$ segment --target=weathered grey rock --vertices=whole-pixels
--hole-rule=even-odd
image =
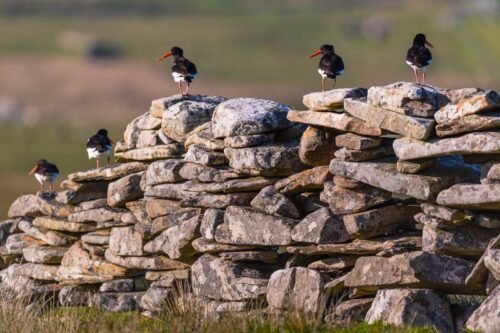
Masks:
[[[119,312],[134,311],[139,309],[139,303],[145,292],[131,292],[129,293],[94,293],[92,300],[94,306],[105,310],[111,312]]]
[[[219,209],[215,209],[209,208],[204,212],[200,227],[200,233],[205,239],[212,240],[215,238],[215,232],[217,227],[224,222],[224,210]]]
[[[415,174],[420,172],[433,166],[435,162],[435,159],[429,158],[430,159],[408,160],[398,160],[396,166],[398,172],[402,173]]]
[[[159,145],[152,147],[147,147],[136,149],[129,150],[122,153],[115,153],[115,158],[118,162],[135,161],[152,161],[162,159],[176,158],[180,158],[184,150],[183,145],[178,143],[172,143],[164,145]]]
[[[422,211],[426,214],[451,222],[455,224],[460,224],[466,221],[470,217],[463,211],[447,207],[427,203],[423,203],[421,206]]]
[[[165,112],[163,112],[162,123],[161,127],[166,136],[179,142],[184,142],[187,134],[199,126],[210,121],[214,109],[216,105],[210,103],[190,101],[183,101],[173,105]]]
[[[495,184],[458,184],[440,192],[437,198],[437,204],[459,208],[479,209],[496,211],[500,210],[500,183]]]
[[[338,187],[346,189],[356,189],[361,187],[365,185],[363,183],[356,180],[339,176],[338,177],[337,175],[333,177],[333,183]]]
[[[436,125],[436,133],[439,137],[443,137],[456,135],[470,132],[479,131],[490,130],[500,128],[500,112],[490,112],[485,114],[475,115],[470,115],[462,117],[463,118],[456,119],[449,123],[441,124]]]
[[[223,182],[228,180],[248,177],[246,173],[238,172],[228,167],[218,167],[217,169],[215,168],[200,173],[197,179],[202,182]]]
[[[483,260],[485,266],[489,271],[496,281],[500,281],[500,249],[488,249],[484,254]]]
[[[200,227],[202,215],[198,211],[198,214],[192,216],[165,230],[158,236],[144,245],[144,251],[151,253],[156,253],[161,252],[167,254],[170,259],[184,259],[193,256],[196,252],[192,247],[191,242],[195,239],[201,236],[200,231]]]
[[[489,242],[498,234],[498,231],[472,226],[461,226],[455,229],[448,230],[436,229],[426,226],[423,228],[422,247],[424,251],[464,258],[477,259],[483,254],[487,247]]]
[[[284,309],[289,308],[306,312],[317,312],[321,303],[324,283],[320,274],[313,270],[302,267],[295,267],[276,271],[270,277],[266,296],[269,306],[276,309]]]
[[[32,263],[43,264],[57,264],[61,263],[64,253],[69,249],[65,247],[51,247],[43,246],[39,247],[27,248],[23,249],[23,256],[25,260]]]
[[[154,281],[169,280],[172,282],[185,280],[185,281],[189,279],[191,271],[189,269],[185,269],[183,270],[161,271],[147,271],[144,277],[146,281]]]
[[[302,170],[306,167],[300,160],[298,154],[298,148],[295,141],[284,144],[277,144],[237,149],[231,148],[225,148],[224,152],[229,159],[229,164],[234,170],[256,175],[266,175],[287,176]]]
[[[424,226],[427,226],[434,229],[442,229],[446,230],[453,229],[457,226],[449,221],[448,221],[423,213],[419,213],[414,216],[415,221]]]
[[[20,217],[34,217],[42,215],[48,215],[52,216],[65,217],[69,215],[73,212],[74,208],[69,205],[62,204],[54,200],[51,195],[43,194],[38,194],[36,195],[24,195],[19,197],[13,202],[9,208],[8,215],[9,218]]]
[[[181,160],[160,160],[162,161],[157,161],[150,164],[145,175],[145,181],[148,186],[153,186],[159,184],[165,183],[178,182],[184,180],[180,175],[179,172],[185,162]]]
[[[127,275],[128,273],[125,268],[115,265],[100,258],[92,257],[89,252],[85,250],[80,242],[77,242],[66,251],[62,259],[58,274],[58,280],[68,283],[74,283],[78,284],[87,283],[97,283],[112,280],[117,277],[122,277]]]
[[[151,116],[149,112],[148,112],[143,115],[139,117],[136,123],[136,125],[139,129],[144,130],[150,130],[159,129],[161,126],[161,120],[152,116]]]
[[[323,193],[325,199],[333,213],[338,214],[349,214],[359,212],[387,202],[393,197],[391,193],[368,185],[364,185],[355,189],[346,189],[334,186],[332,182],[326,182]]]
[[[181,201],[181,206],[186,207],[194,207],[215,208],[222,209],[232,205],[243,206],[249,206],[251,201],[257,194],[257,192],[243,192],[241,193],[219,194],[201,194],[195,197],[188,198]]]
[[[485,284],[487,280],[488,276],[488,269],[486,268],[484,260],[487,254],[488,250],[493,249],[500,249],[500,234],[498,236],[491,240],[487,247],[487,249],[476,264],[466,280],[467,285],[473,285],[480,286]]]
[[[351,239],[346,230],[344,223],[341,218],[332,214],[328,208],[321,208],[307,216],[294,227],[292,233],[292,239],[297,242],[316,243],[316,244],[327,243],[343,243]]]
[[[11,235],[7,237],[5,244],[5,249],[7,254],[15,256],[22,256],[24,249],[30,247],[39,247],[47,244],[43,241],[39,240],[22,233],[17,233]]]
[[[325,128],[321,128],[312,126],[308,126],[306,131],[303,134],[300,140],[299,152],[299,156],[302,162],[305,164],[313,166],[327,165],[334,156],[337,147],[334,140],[336,133]]]
[[[344,102],[346,111],[353,116],[363,120],[369,126],[373,126],[412,138],[420,140],[426,140],[431,136],[436,122],[432,119],[421,118],[409,116],[370,105],[363,100],[347,99]]]
[[[249,135],[265,133],[289,127],[291,123],[286,119],[289,108],[282,104],[267,100],[250,98],[237,98],[219,104],[215,110],[212,119],[212,132],[215,138],[220,138],[244,135]]]
[[[207,254],[203,254],[192,266],[192,276],[191,274],[193,292],[196,296],[203,297],[208,297],[212,299],[218,300],[239,301],[243,300],[256,299],[265,294],[271,269],[263,264],[256,265],[235,263]]]
[[[188,133],[184,142],[184,146],[187,148],[192,145],[199,145],[204,147],[207,149],[215,151],[222,151],[224,148],[224,140],[214,138],[212,133],[211,126],[211,121],[199,126],[189,133]]]
[[[18,267],[17,272],[18,275],[28,277],[32,279],[38,280],[51,281],[55,281],[57,277],[59,266],[55,265],[50,265],[30,263],[25,263]]]
[[[303,96],[303,104],[311,110],[318,111],[327,111],[332,110],[339,109],[343,108],[343,103],[345,98],[355,98],[366,97],[367,93],[367,89],[363,88],[343,88],[322,92],[315,92],[307,94]]]
[[[393,152],[392,146],[384,146],[378,147],[372,149],[362,150],[355,150],[344,148],[337,150],[334,155],[338,158],[345,161],[366,161],[378,159],[394,155],[394,150]]]
[[[78,239],[77,237],[67,234],[41,228],[34,226],[32,221],[22,219],[18,225],[19,229],[28,235],[34,238],[42,241],[47,244],[51,246],[66,246],[71,244],[77,241]]]
[[[415,222],[413,216],[421,211],[419,206],[410,206],[402,204],[397,205],[391,205],[382,207],[359,213],[344,215],[342,218],[346,229],[349,235],[353,237],[363,239],[370,238],[392,232],[402,228],[412,228]]]
[[[235,206],[231,206],[226,209],[224,219],[224,223],[218,226],[216,230],[215,237],[217,242],[229,244],[256,245],[287,245],[291,243],[291,238],[292,228],[297,224],[297,220],[266,214],[251,208],[239,207]]]
[[[488,170],[486,177],[493,180],[500,180],[500,163],[494,163],[496,164],[492,164]]]
[[[345,113],[322,112],[310,111],[289,111],[287,116],[288,120],[309,125],[325,127],[347,132],[350,132],[363,135],[376,136],[380,136],[384,134],[381,128],[373,124],[369,124],[363,120],[351,116]]]
[[[112,228],[109,240],[109,249],[114,255],[123,256],[143,256],[143,234],[137,231],[134,226],[126,227]]]
[[[483,292],[480,287],[465,285],[465,279],[472,269],[475,263],[466,260],[424,252],[416,251],[418,252],[404,253],[387,258],[379,257],[362,257],[357,260],[354,268],[346,279],[345,285],[349,287],[357,287],[366,290],[375,290],[379,288],[405,287],[414,288],[427,288],[462,294],[474,294]]]
[[[328,323],[346,327],[356,323],[363,322],[365,318],[367,312],[370,308],[373,302],[373,298],[364,298],[360,299],[352,299],[344,301],[337,305],[333,314],[327,316],[324,320]]]
[[[215,241],[204,238],[199,238],[195,240],[191,244],[196,251],[202,253],[216,253],[238,251],[248,251],[258,249],[258,247],[254,245],[238,245],[220,244]]]
[[[144,202],[145,202],[145,207],[148,217],[153,218],[170,214],[177,212],[182,210],[182,208],[179,201],[164,199],[147,198]]]
[[[228,164],[228,159],[224,153],[211,151],[203,146],[199,145],[190,145],[184,159],[185,161],[203,164],[205,165],[212,166],[223,165]]]
[[[188,264],[170,259],[168,257],[159,255],[150,257],[137,257],[133,256],[125,257],[116,256],[108,249],[105,253],[106,260],[110,262],[119,266],[134,269],[157,270],[172,270],[185,269],[190,268]]]
[[[368,104],[403,114],[424,117],[432,117],[435,111],[439,109],[440,105],[440,101],[443,97],[439,90],[432,87],[408,82],[399,82],[384,86],[376,86],[368,89],[367,98]]]
[[[237,262],[258,262],[269,263],[271,264],[276,262],[278,257],[277,252],[273,251],[268,251],[259,250],[255,251],[247,251],[227,252],[223,252],[219,254],[220,257],[226,260]]]
[[[273,185],[269,185],[271,186],[264,187],[259,193],[252,201],[251,204],[254,208],[273,215],[278,215],[291,218],[299,218],[300,214],[297,208],[293,202],[284,195],[277,192]]]
[[[275,189],[286,195],[292,195],[300,192],[304,192],[318,189],[322,189],[324,182],[332,178],[332,175],[330,174],[327,166],[319,166],[292,175],[285,179],[279,181],[275,183]]]
[[[404,137],[395,140],[393,144],[395,154],[399,159],[406,160],[434,157],[449,155],[476,154],[494,154],[500,152],[500,133],[494,132],[477,132],[463,135],[459,137],[436,140],[432,142],[423,142],[415,139]]]
[[[359,135],[352,133],[348,133],[340,135],[335,137],[335,142],[336,146],[354,150],[366,150],[374,148],[379,147],[382,141],[382,138],[367,137]]]
[[[457,103],[451,103],[446,105],[435,114],[435,118],[439,124],[448,124],[453,122],[458,119],[462,118],[469,115],[485,112],[494,107],[498,107],[500,104],[500,96],[494,91],[489,91],[478,93],[461,100]]]
[[[157,133],[157,130],[142,130],[139,135],[136,144],[136,148],[139,148],[152,147],[163,143],[159,140]]]
[[[77,232],[87,232],[96,231],[97,227],[96,223],[90,222],[86,223],[70,222],[65,219],[56,218],[48,217],[38,217],[33,220],[33,226],[50,230],[60,231]]]
[[[267,186],[274,184],[277,179],[276,178],[258,177],[254,177],[250,178],[246,178],[229,180],[223,182],[211,183],[202,183],[194,181],[189,181],[184,183],[183,186],[184,190],[191,192],[218,193],[224,193],[258,191]]]
[[[224,139],[224,147],[240,148],[251,147],[256,146],[267,143],[272,142],[274,138],[274,133],[267,133],[263,134],[243,135],[238,136],[230,137]]]
[[[172,302],[175,296],[174,290],[170,288],[149,288],[146,292],[142,297],[139,304],[142,310],[150,311],[154,313],[159,313]]]
[[[352,256],[342,256],[331,258],[322,259],[311,263],[308,266],[308,268],[313,269],[320,272],[329,273],[339,273],[346,270],[351,268],[354,266],[358,256],[350,255]]]
[[[78,285],[76,286],[67,286],[63,287],[59,293],[58,298],[60,305],[66,307],[70,307],[91,306],[93,294],[97,291],[97,287],[94,285]]]
[[[99,287],[99,291],[103,293],[108,292],[130,292],[134,291],[134,279],[130,278],[126,279],[121,279],[105,282]]]
[[[500,327],[500,286],[497,286],[494,290],[471,316],[468,320],[466,324],[467,328],[474,331],[478,331],[486,333],[494,333],[498,331],[498,327]]]
[[[186,101],[199,102],[207,103],[216,105],[226,100],[224,97],[218,96],[196,95],[185,95],[177,94],[171,96],[158,99],[152,101],[150,111],[150,116],[157,118],[162,118],[165,111],[176,104],[182,102]]]
[[[82,235],[81,239],[84,243],[88,244],[99,245],[109,245],[110,236],[111,232],[111,229],[101,229],[103,230],[99,230]]]
[[[108,207],[104,207],[102,208],[98,208],[74,213],[68,216],[68,221],[81,223],[92,222],[100,223],[110,221],[121,221],[122,214],[127,211],[119,209],[115,209]]]
[[[136,200],[143,197],[143,192],[140,187],[141,179],[143,175],[143,172],[138,173],[126,176],[120,179],[109,184],[107,197],[108,203],[111,207],[118,207],[122,206],[127,202]]]
[[[471,179],[469,173],[457,168],[456,172],[450,174],[449,169],[444,167],[439,166],[420,175],[404,174],[397,172],[395,163],[386,162],[348,162],[335,159],[330,164],[329,170],[332,174],[357,180],[362,182],[388,191],[394,193],[410,196],[420,200],[431,201],[435,200],[439,192],[458,182]]]
[[[98,199],[79,203],[79,204],[75,206],[74,211],[75,212],[79,212],[100,208],[107,207],[107,199],[105,198],[101,198],[103,199]]]
[[[438,332],[443,333],[454,332],[454,324],[449,302],[444,297],[439,295],[431,290],[423,289],[387,289],[378,291],[371,307],[366,315],[365,321],[372,323],[379,321],[397,326],[424,326],[431,327]]]

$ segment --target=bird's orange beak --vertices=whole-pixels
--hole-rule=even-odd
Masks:
[[[321,50],[319,50],[317,51],[308,57],[309,59],[314,57],[320,54],[321,54]]]
[[[33,168],[33,169],[27,174],[31,176],[32,175],[35,173],[38,167],[38,165],[35,165]]]
[[[425,41],[425,44],[430,47],[433,48],[433,46],[429,41]]]
[[[172,55],[173,53],[169,51],[169,52],[166,53],[162,56],[157,59],[158,62],[161,61],[166,58]]]

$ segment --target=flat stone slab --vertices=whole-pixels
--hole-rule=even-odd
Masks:
[[[147,169],[147,165],[143,163],[139,162],[130,162],[128,163],[124,163],[112,165],[108,167],[104,167],[75,173],[68,175],[68,179],[74,182],[97,181],[109,181],[118,179],[130,174],[139,172],[143,171]]]
[[[159,255],[151,257],[140,257],[134,256],[122,257],[115,255],[108,249],[105,253],[105,257],[107,261],[116,265],[131,269],[161,270],[162,271],[185,269],[191,267],[188,264],[181,262],[173,260],[165,256]]]
[[[298,222],[297,220],[266,214],[251,208],[231,206],[226,209],[224,219],[224,223],[218,226],[216,230],[215,237],[216,241],[220,243],[243,245],[289,245],[292,241],[292,229]]]
[[[335,89],[323,92],[314,92],[307,94],[303,96],[303,104],[311,110],[318,111],[328,111],[343,108],[343,103],[345,98],[355,98],[366,97],[367,93],[367,89],[363,88],[343,88],[339,89]]]
[[[498,211],[500,210],[500,183],[494,184],[458,184],[440,192],[437,198],[437,204],[459,208]]]
[[[440,91],[430,86],[422,85],[411,82],[397,82],[392,84],[384,86],[376,86],[368,88],[367,97],[367,103],[377,107],[386,109],[403,114],[424,117],[432,117],[435,111],[439,109],[441,100],[445,98]]]
[[[363,100],[347,99],[344,102],[346,111],[353,116],[363,120],[366,124],[419,140],[426,140],[432,135],[436,120],[423,118],[413,117],[370,105]]]
[[[184,180],[179,173],[185,162],[182,160],[171,159],[167,160],[156,161],[150,164],[145,175],[145,181],[148,186],[153,186],[158,184],[167,183],[178,182]]]
[[[81,223],[92,222],[100,223],[110,221],[121,221],[121,216],[122,218],[123,213],[128,212],[125,210],[108,207],[101,207],[103,208],[98,208],[74,213],[68,216],[68,221],[73,222],[77,222]]]
[[[422,171],[431,167],[435,164],[436,160],[432,158],[428,158],[430,159],[408,160],[398,160],[396,165],[397,169],[397,171],[401,173],[416,174]]]
[[[256,146],[267,143],[272,142],[275,136],[274,133],[263,133],[265,134],[244,135],[225,138],[223,143],[225,147],[240,148],[251,147]]]
[[[43,264],[60,264],[65,252],[69,249],[66,247],[61,247],[44,246],[40,247],[30,247],[23,249],[23,256],[25,260],[32,263]]]
[[[320,244],[325,243],[343,243],[348,241],[352,238],[347,232],[344,223],[340,217],[333,214],[331,212],[328,208],[321,208],[310,214],[300,221],[292,230],[292,239],[297,242],[312,243]]]
[[[165,111],[176,104],[185,101],[200,102],[214,104],[216,105],[226,100],[226,98],[219,96],[197,95],[185,95],[178,94],[170,96],[161,98],[152,101],[150,109],[150,116],[157,118],[162,118]]]
[[[192,242],[192,246],[197,252],[204,253],[216,253],[238,251],[250,251],[259,248],[254,245],[234,245],[217,243],[216,241],[203,238],[198,238]]]
[[[52,195],[42,194],[33,195],[32,193],[27,195],[23,195],[19,197],[10,205],[8,213],[8,218],[23,217],[34,217],[44,215],[63,217],[70,215],[74,210],[73,206],[57,202]]]
[[[500,96],[494,91],[489,91],[474,94],[464,99],[462,99],[457,103],[451,103],[445,106],[434,115],[436,121],[440,124],[450,123],[465,116],[483,112],[488,110],[490,108],[500,105]]]
[[[214,112],[212,119],[212,132],[215,138],[222,138],[243,135],[249,135],[265,133],[289,127],[291,124],[287,119],[288,107],[282,104],[268,100],[252,98],[238,98],[229,100],[218,105]]]
[[[274,263],[277,261],[278,255],[276,251],[265,251],[244,251],[228,252],[224,252],[219,254],[221,258],[232,261],[237,262],[253,262]]]
[[[381,189],[364,184],[355,189],[347,189],[335,186],[330,182],[326,182],[323,191],[325,201],[329,203],[330,209],[336,214],[348,214],[360,212],[389,201],[392,197],[392,193],[386,191]]]
[[[406,137],[402,138],[396,139],[393,144],[395,154],[399,159],[406,160],[453,155],[489,154],[496,154],[500,153],[500,132],[479,132],[464,135],[460,137],[441,139],[430,142],[425,142]]]
[[[192,145],[200,145],[208,149],[216,151],[222,151],[224,148],[224,140],[214,138],[212,132],[211,127],[211,123],[210,121],[206,123],[197,127],[193,130],[187,134],[186,139],[183,145],[187,148]]]
[[[500,112],[489,112],[484,114],[474,115],[470,115],[457,119],[450,123],[444,124],[438,124],[436,127],[436,133],[439,137],[443,137],[456,135],[464,133],[487,130],[496,129],[500,128]]]
[[[354,268],[345,280],[346,287],[355,287],[370,290],[375,290],[380,288],[406,287],[411,288],[425,288],[441,290],[447,292],[465,294],[475,294],[485,292],[475,287],[465,285],[465,279],[474,266],[474,262],[452,257],[443,256],[427,252],[419,251],[392,256],[388,258],[378,257],[362,257],[357,260]]]
[[[378,147],[382,143],[382,138],[367,137],[359,135],[352,133],[348,133],[340,135],[335,137],[335,142],[338,147],[341,147],[356,150],[365,150]]]
[[[497,286],[493,292],[483,301],[479,308],[474,311],[467,321],[466,326],[469,329],[473,331],[489,333],[494,333],[498,331],[498,327],[500,327],[500,286]]]
[[[335,143],[335,138],[337,133],[333,130],[311,126],[308,126],[307,128],[300,138],[299,156],[302,162],[308,165],[315,166],[327,165],[334,156],[335,151],[338,149]]]
[[[322,112],[310,111],[289,111],[287,117],[289,121],[305,124],[330,128],[343,131],[350,132],[362,135],[375,136],[379,136],[383,135],[382,129],[374,124],[370,124],[360,119],[351,116],[345,113]]]
[[[136,149],[129,150],[122,153],[115,153],[115,158],[118,162],[137,161],[152,161],[162,159],[176,158],[180,158],[184,152],[184,148],[182,144],[176,143],[164,145],[159,145],[152,147],[148,147]]]
[[[248,178],[228,180],[223,182],[211,183],[204,183],[193,181],[184,182],[183,187],[186,191],[195,192],[220,193],[232,193],[237,192],[258,191],[267,186],[272,185],[276,182],[277,178],[255,177]]]
[[[352,161],[356,162],[373,160],[380,159],[386,157],[393,156],[394,152],[392,146],[381,146],[383,147],[378,147],[370,149],[364,150],[355,150],[346,148],[342,148],[336,151],[334,155],[338,158],[345,161]]]
[[[275,189],[282,193],[286,195],[290,195],[302,192],[305,192],[313,190],[322,189],[325,182],[332,178],[332,175],[330,174],[327,166],[319,166],[292,175],[275,183],[274,185]]]
[[[487,173],[487,178],[491,179],[492,180],[500,180],[500,163],[495,163],[497,164],[493,164],[489,169]]]
[[[79,239],[74,236],[69,234],[37,227],[33,225],[32,221],[23,219],[18,224],[18,228],[22,231],[27,235],[43,242],[51,246],[67,246],[73,243]]]
[[[87,232],[96,231],[97,227],[96,223],[88,223],[70,222],[67,220],[48,217],[38,217],[33,220],[33,226],[46,229],[59,231],[78,232]]]
[[[462,180],[467,178],[464,173],[458,172],[451,174],[447,168],[437,167],[430,171],[420,175],[398,173],[395,163],[383,162],[348,162],[337,159],[332,159],[329,169],[332,174],[357,180],[364,183],[395,193],[410,196],[420,200],[431,201],[435,200],[439,192]]]
[[[345,215],[342,217],[347,231],[350,236],[361,239],[371,238],[377,236],[383,235],[390,232],[393,232],[401,228],[411,228],[415,223],[413,216],[421,211],[419,206],[410,206],[399,204],[401,205],[390,205],[373,209],[359,213]]]
[[[206,148],[201,145],[190,145],[184,159],[185,161],[190,162],[202,164],[210,166],[224,165],[228,164],[228,160],[224,153],[220,152],[216,152]]]
[[[251,204],[254,208],[262,211],[269,214],[274,215],[278,215],[291,218],[300,218],[300,213],[295,204],[288,198],[284,194],[278,193],[274,186],[267,186],[262,189],[256,197],[252,200]]]

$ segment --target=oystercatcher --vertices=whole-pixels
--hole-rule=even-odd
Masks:
[[[107,166],[110,162],[110,155],[113,141],[108,138],[108,131],[105,129],[100,129],[96,134],[89,138],[86,144],[86,147],[89,159],[96,159],[96,167],[99,168],[99,158],[104,155],[108,156],[107,157]]]
[[[29,175],[35,174],[35,177],[40,184],[40,187],[42,194],[44,190],[44,184],[47,183],[49,184],[49,191],[52,191],[52,184],[59,175],[59,171],[56,165],[49,163],[44,159],[40,159],[37,163],[29,173]]]
[[[183,56],[183,50],[179,47],[173,46],[170,51],[166,53],[157,60],[160,61],[172,55],[174,56],[174,62],[172,68],[172,75],[175,81],[179,86],[179,91],[181,95],[187,95],[190,84],[197,75],[196,65]],[[183,91],[182,86],[182,82],[188,83],[185,92]]]
[[[406,63],[413,69],[415,77],[416,83],[419,83],[419,79],[417,71],[422,68],[422,84],[425,84],[426,72],[426,67],[432,63],[432,56],[429,50],[426,45],[432,48],[434,47],[430,42],[426,40],[426,36],[422,33],[418,33],[413,40],[413,46],[408,49],[406,57]]]
[[[318,72],[322,78],[322,90],[324,93],[324,82],[325,78],[330,78],[334,80],[334,89],[336,85],[336,77],[342,75],[344,72],[344,65],[343,61],[341,57],[335,53],[334,46],[327,44],[323,44],[318,51],[309,56],[309,59],[314,57],[320,54],[322,54],[318,67]]]

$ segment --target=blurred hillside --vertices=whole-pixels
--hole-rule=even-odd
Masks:
[[[0,7],[0,115],[2,151],[8,151],[0,157],[0,173],[6,181],[0,183],[0,216],[12,198],[23,192],[36,190],[37,184],[25,175],[37,159],[44,157],[59,164],[64,174],[93,165],[86,160],[84,144],[87,137],[102,127],[109,127],[115,139],[121,135],[125,124],[133,117],[146,112],[152,98],[177,93],[169,72],[171,60],[158,64],[155,59],[175,44],[184,47],[186,56],[197,64],[200,75],[192,87],[192,92],[230,96],[254,96],[271,98],[301,109],[301,95],[321,87],[316,68],[318,59],[310,60],[306,57],[324,43],[333,43],[346,64],[346,74],[338,80],[338,87],[373,85],[414,78],[404,60],[405,54],[415,33],[424,31],[433,45],[434,62],[429,71],[429,83],[440,86],[455,87],[476,86],[498,90],[500,65],[500,0],[461,1],[447,0],[438,1],[340,0],[281,0],[277,1],[181,0],[1,0]]]

